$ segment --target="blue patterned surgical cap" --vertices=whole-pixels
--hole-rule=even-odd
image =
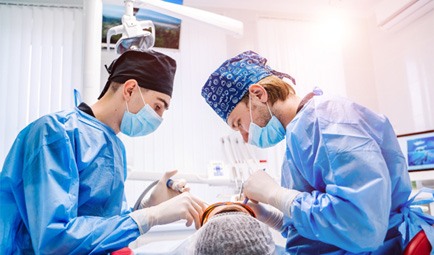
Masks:
[[[212,73],[205,84],[202,89],[202,95],[215,112],[226,122],[229,115],[235,107],[241,100],[250,86],[257,83],[264,78],[269,76],[274,75],[282,79],[286,77],[295,85],[295,80],[290,75],[278,72],[266,65],[267,59],[252,51],[246,51],[226,61],[216,70]]]

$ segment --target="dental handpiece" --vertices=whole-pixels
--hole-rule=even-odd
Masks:
[[[171,179],[168,179],[166,183],[166,186],[171,189],[180,193],[182,193],[184,191],[185,185],[185,180],[177,180],[175,181]]]

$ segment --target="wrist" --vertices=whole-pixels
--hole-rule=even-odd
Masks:
[[[272,207],[268,205],[268,213],[267,217],[263,222],[272,228],[278,231],[280,231],[282,227],[283,223],[283,213],[277,209]]]
[[[274,190],[274,193],[270,198],[268,203],[282,212],[289,217],[291,216],[291,206],[294,200],[301,192],[292,189],[288,189],[281,187],[279,187]]]
[[[135,221],[139,228],[140,233],[141,235],[149,231],[150,228],[158,224],[157,214],[156,216],[155,213],[154,207],[148,207],[150,208],[141,209],[130,213],[130,217]]]

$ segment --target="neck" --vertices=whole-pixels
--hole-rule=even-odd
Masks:
[[[120,132],[120,125],[125,109],[125,105],[123,108],[118,106],[123,106],[122,102],[115,102],[116,98],[112,97],[107,98],[103,97],[93,105],[91,107],[94,113],[96,118],[113,129],[116,134]]]
[[[278,101],[273,105],[272,110],[273,113],[279,120],[285,128],[292,120],[295,117],[297,108],[301,101],[301,100],[298,96],[294,95],[291,95],[288,97],[283,101]]]

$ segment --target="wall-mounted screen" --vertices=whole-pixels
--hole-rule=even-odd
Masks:
[[[434,130],[429,130],[427,131],[419,132],[415,133],[403,134],[397,136],[402,151],[407,160],[408,170],[411,171],[434,170]]]

